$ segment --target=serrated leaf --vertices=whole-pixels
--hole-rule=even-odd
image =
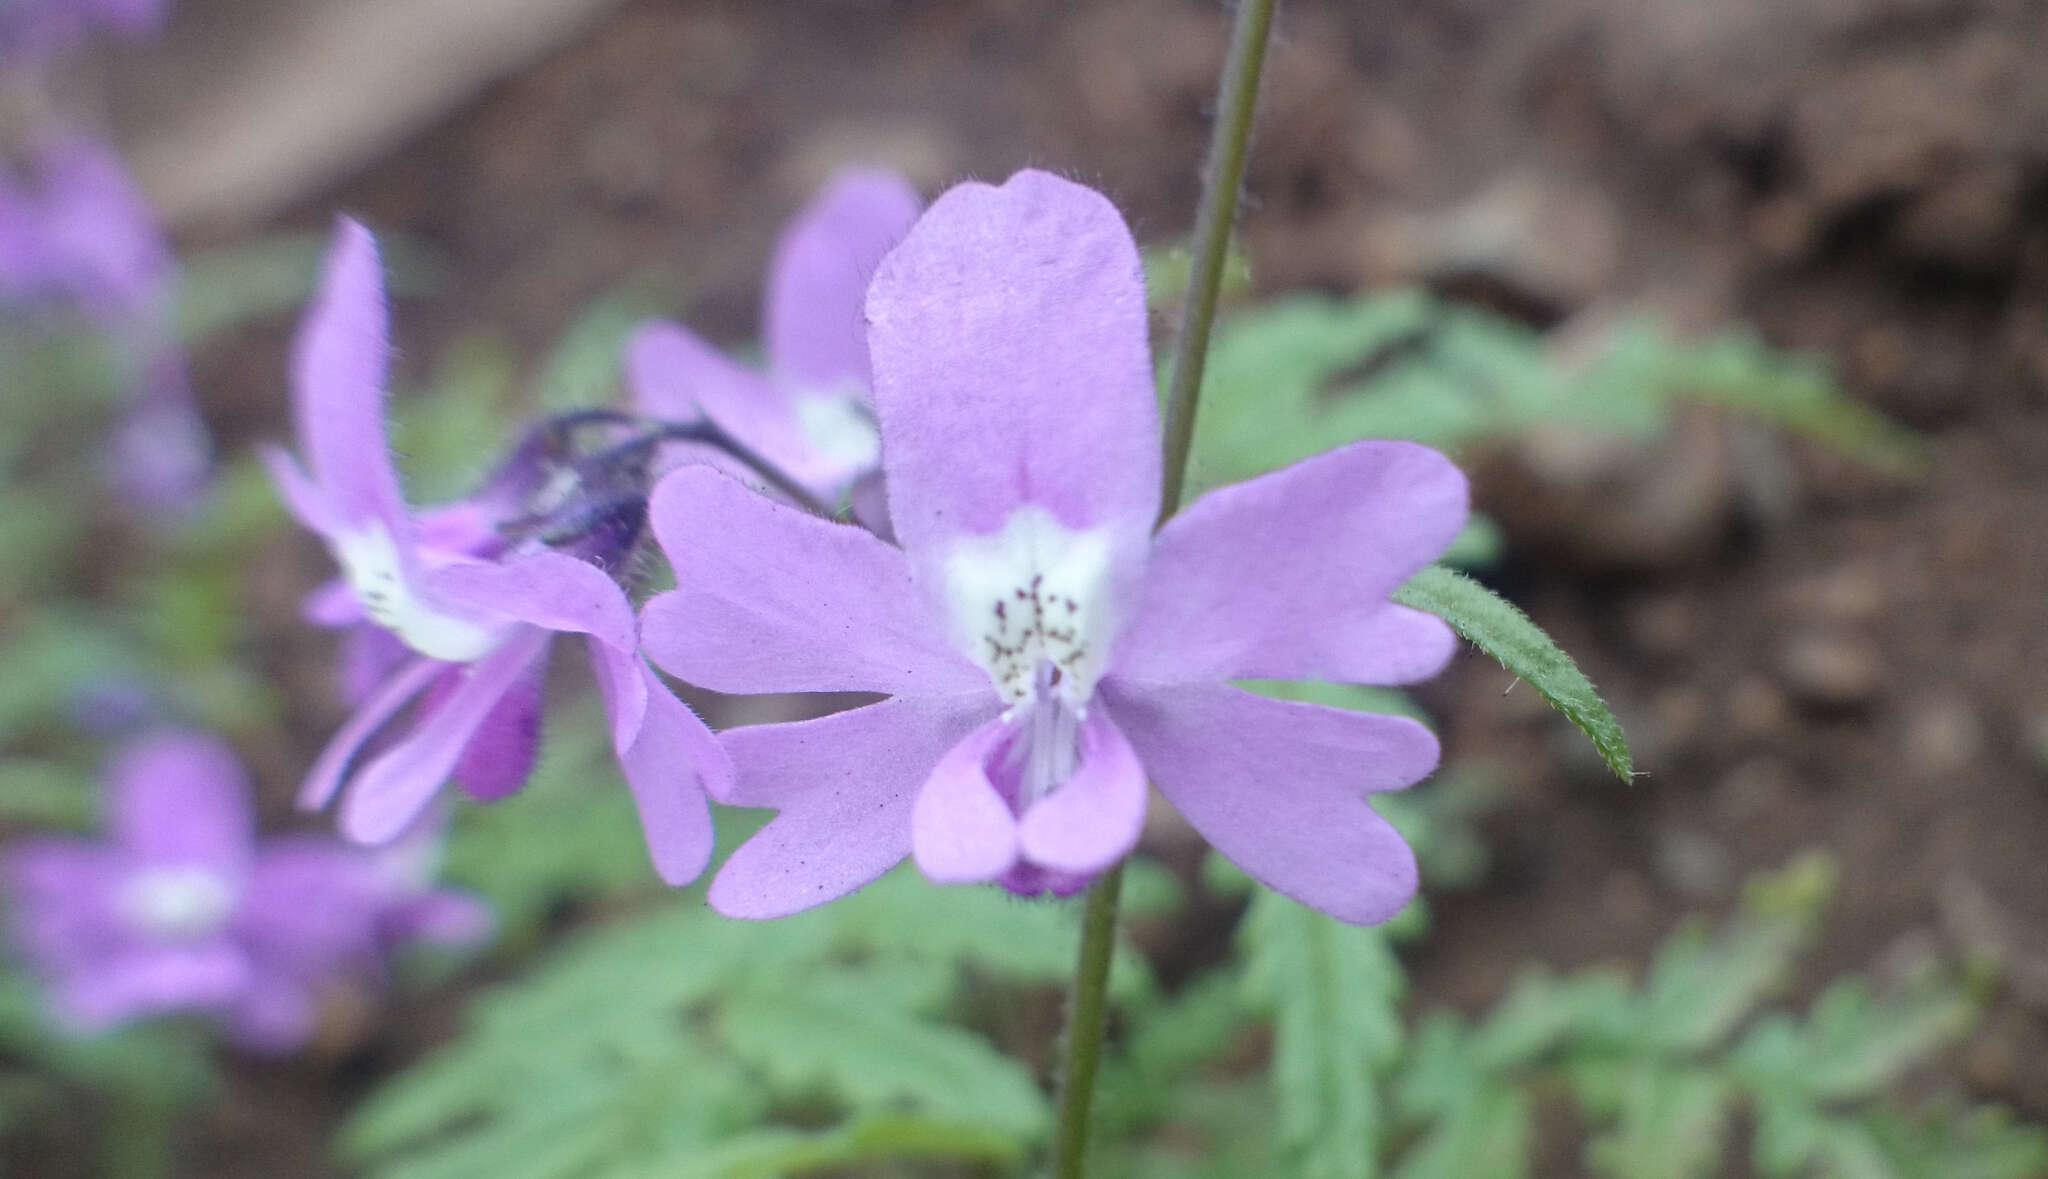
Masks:
[[[732,1139],[680,1162],[680,1166],[645,1173],[647,1179],[784,1179],[824,1170],[892,1160],[928,1160],[1010,1166],[1020,1160],[1024,1149],[1018,1139],[979,1125],[911,1114],[883,1114],[860,1117],[827,1131],[810,1133],[770,1128]]]
[[[1727,1081],[1711,1072],[1646,1064],[1630,1069],[1623,1083],[1616,1126],[1589,1141],[1586,1160],[1596,1170],[1620,1179],[1684,1179],[1711,1174],[1720,1154],[1729,1094]]]
[[[725,997],[718,1022],[719,1032],[731,1052],[761,1069],[780,1090],[799,1092],[818,1087],[841,1095],[859,1109],[885,1109],[903,1104],[933,1116],[967,1121],[1021,1136],[1034,1136],[1045,1128],[1050,1115],[1041,1091],[1019,1064],[965,1030],[909,1018],[899,1013],[821,995],[815,988],[778,990],[756,987]]]
[[[1307,1179],[1350,1179],[1361,1161],[1378,1157],[1382,1118],[1378,1076],[1401,1051],[1402,1027],[1399,1005],[1406,979],[1383,930],[1349,926],[1270,891],[1256,893],[1241,929],[1246,955],[1244,983],[1248,1000],[1274,1018],[1272,1080],[1279,1121],[1278,1138],[1288,1174]]]
[[[1534,1123],[1532,1102],[1526,1094],[1511,1089],[1488,1086],[1465,1091],[1392,1171],[1392,1179],[1518,1179],[1529,1174]]]
[[[1621,728],[1590,682],[1566,653],[1518,608],[1471,578],[1438,565],[1423,570],[1393,594],[1394,601],[1442,617],[1461,635],[1533,687],[1591,740],[1610,769],[1624,782],[1633,780],[1632,758]]]

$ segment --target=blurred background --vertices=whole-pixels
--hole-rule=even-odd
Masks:
[[[1791,1013],[1851,972],[1883,981],[1942,970],[1969,1007],[1882,1073],[1884,1098],[1998,1105],[2020,1123],[2048,1122],[2048,206],[2048,6],[2031,0],[1285,0],[1269,65],[1241,220],[1242,259],[1197,463],[1213,485],[1362,433],[1408,434],[1446,447],[1473,476],[1480,513],[1467,564],[1546,627],[1601,687],[1630,737],[1640,777],[1624,787],[1543,700],[1475,651],[1413,695],[1443,736],[1449,769],[1421,806],[1446,836],[1425,935],[1401,941],[1393,1010],[1484,1016],[1536,965],[1640,976],[1687,914],[1725,919],[1756,872],[1825,862],[1833,901],[1757,990]],[[666,314],[737,347],[755,332],[763,264],[781,224],[842,165],[894,166],[930,197],[955,180],[1050,167],[1108,192],[1144,244],[1169,251],[1188,233],[1229,14],[1213,0],[815,0],[805,5],[612,0],[175,0],[159,33],[96,39],[24,67],[0,114],[9,159],[61,123],[115,143],[183,263],[170,320],[215,457],[206,507],[166,526],[92,476],[131,385],[43,329],[6,366],[7,487],[0,505],[0,810],[11,830],[90,825],[112,691],[132,706],[225,731],[252,768],[267,828],[319,829],[289,806],[300,773],[341,718],[330,637],[298,622],[298,599],[329,573],[319,544],[284,524],[247,451],[288,436],[285,351],[323,234],[343,210],[386,239],[395,291],[400,452],[419,500],[457,495],[487,468],[525,412],[612,397],[619,340],[645,314]],[[566,938],[645,901],[655,886],[629,823],[563,836],[602,743],[551,750],[523,837],[464,809],[449,837],[448,874],[500,908],[500,944],[468,964],[413,964],[396,993],[335,1006],[309,1050],[279,1062],[185,1044],[206,1096],[135,1097],[118,1066],[44,1045],[30,998],[11,999],[0,1158],[24,1175],[106,1174],[125,1103],[178,1111],[165,1135],[180,1175],[475,1174],[478,1161],[384,1170],[411,1129],[376,1128],[351,1156],[330,1145],[351,1110],[466,1026],[471,1002],[534,974]],[[1148,837],[1163,895],[1133,926],[1148,983],[1168,1005],[1244,946],[1241,892],[1203,872],[1196,837],[1163,818]],[[937,1004],[1043,1079],[1059,1009],[1056,968]],[[1223,1160],[1225,1146],[1155,1110],[1112,1116],[1117,1174],[1375,1174]],[[1523,1155],[1541,1175],[1654,1173],[1581,1158],[1588,1132],[1570,1100],[1536,1088]],[[1274,1037],[1255,1011],[1170,1072],[1216,1088],[1264,1083]],[[1781,1171],[1744,1143],[1760,1104],[1734,1101],[1725,1159],[1673,1174],[1825,1173],[1825,1151]],[[838,1174],[1008,1174],[1000,1150],[978,1163],[834,1163]],[[535,829],[575,846],[531,871]],[[2048,1174],[2010,1166],[1861,1174]],[[1372,1136],[1393,1156],[1427,1130]],[[1268,438],[1275,414],[1311,423]]]

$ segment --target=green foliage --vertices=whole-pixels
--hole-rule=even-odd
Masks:
[[[1268,890],[1255,894],[1240,931],[1245,947],[1244,984],[1256,1010],[1271,1016],[1275,1028],[1271,1072],[1278,1118],[1276,1137],[1285,1173],[1307,1179],[1343,1179],[1356,1173],[1357,1160],[1379,1155],[1382,1121],[1376,1077],[1399,1056],[1403,1035],[1399,1005],[1406,979],[1383,931],[1345,925]]]
[[[1048,1105],[1033,1074],[982,1036],[941,1018],[989,987],[1051,986],[1070,971],[1075,935],[1072,906],[1021,902],[991,889],[936,889],[905,869],[838,903],[767,926],[725,920],[688,895],[582,936],[527,975],[475,1000],[465,1035],[374,1093],[344,1130],[341,1149],[376,1175],[405,1179],[482,1174],[506,1176],[783,1175],[885,1157],[1015,1162],[1048,1130]],[[1117,965],[1127,1002],[1150,994],[1142,961],[1126,953]]]
[[[1678,405],[1689,402],[1722,407],[1796,433],[1880,469],[1910,475],[1925,462],[1916,438],[1841,394],[1827,365],[1817,357],[1774,350],[1747,331],[1728,331],[1697,342],[1678,341],[1648,317],[1631,317],[1592,339],[1562,347],[1519,323],[1409,288],[1343,299],[1304,295],[1271,300],[1223,319],[1214,339],[1191,469],[1197,487],[1237,481],[1359,438],[1406,438],[1453,450],[1554,423],[1650,438],[1664,431]]]
[[[1107,1174],[1391,1175],[1396,1179],[1530,1176],[1537,1103],[1570,1094],[1587,1130],[1583,1163],[1593,1173],[1635,1179],[1686,1179],[1718,1173],[1738,1113],[1755,1128],[1750,1165],[1768,1179],[1815,1175],[1896,1179],[1961,1175],[2016,1179],[2048,1169],[2048,1135],[1999,1111],[1938,1102],[1908,1113],[1887,1100],[1905,1076],[1965,1032],[1975,1010],[1966,990],[1933,970],[1885,989],[1853,977],[1837,980],[1803,1013],[1764,1010],[1814,936],[1834,880],[1828,862],[1811,857],[1753,881],[1739,911],[1719,925],[1688,921],[1663,944],[1638,980],[1607,966],[1563,976],[1541,967],[1526,971],[1492,1009],[1475,1019],[1440,1009],[1407,1026],[1399,1016],[1405,978],[1392,948],[1398,928],[1351,929],[1269,893],[1255,893],[1240,932],[1243,958],[1196,977],[1173,996],[1132,1010],[1124,1051],[1108,1075],[1105,1127],[1122,1138],[1099,1151]],[[1269,1090],[1248,1092],[1224,1062],[1254,1039],[1248,1020],[1271,1023]],[[1206,1152],[1229,1152],[1236,1171],[1174,1170],[1190,1137]]]
[[[1431,566],[1419,573],[1393,595],[1395,601],[1442,617],[1459,633],[1531,685],[1591,740],[1610,769],[1625,782],[1632,780],[1633,762],[1620,727],[1589,681],[1569,656],[1519,609],[1470,578],[1440,566]]]

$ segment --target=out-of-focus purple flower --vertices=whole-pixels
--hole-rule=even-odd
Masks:
[[[156,512],[193,505],[203,492],[211,462],[211,442],[192,395],[172,322],[176,265],[152,209],[111,146],[83,135],[48,136],[37,144],[32,176],[0,172],[0,301],[78,314],[98,328],[112,351],[130,396],[105,460],[110,481],[127,501]]]
[[[219,1018],[237,1040],[257,1051],[288,1052],[312,1035],[321,994],[346,980],[377,979],[390,952],[415,941],[473,944],[490,929],[488,910],[464,894],[436,889],[425,875],[382,854],[311,836],[256,842],[248,783],[231,752],[210,737],[165,731],[137,741],[116,761],[108,778],[110,829],[106,841],[44,837],[19,842],[0,859],[11,895],[15,942],[30,964],[48,982],[59,1022],[85,1032],[154,1015],[195,1012]]]
[[[872,379],[861,309],[866,286],[883,256],[901,240],[919,214],[920,200],[905,179],[886,171],[852,170],[840,173],[782,233],[768,272],[763,311],[765,372],[735,362],[680,325],[662,322],[642,326],[628,345],[627,373],[639,409],[650,416],[679,421],[706,415],[743,444],[776,465],[827,504],[836,504],[877,468],[881,450],[872,412]]]
[[[866,301],[890,513],[902,546],[778,505],[711,471],[684,467],[657,486],[650,518],[679,584],[647,605],[644,646],[658,665],[718,691],[872,691],[890,699],[820,719],[726,733],[739,777],[722,801],[781,812],[722,867],[709,892],[714,907],[737,917],[781,916],[851,892],[909,854],[939,882],[998,881],[1018,892],[1071,892],[1131,850],[1140,832],[1149,778],[1217,848],[1267,885],[1348,922],[1375,922],[1396,912],[1416,886],[1413,855],[1366,797],[1422,779],[1438,760],[1434,736],[1412,720],[1268,699],[1228,685],[1240,677],[1399,684],[1435,674],[1455,645],[1441,620],[1390,602],[1387,595],[1449,544],[1466,515],[1466,482],[1436,451],[1403,442],[1360,442],[1201,498],[1155,533],[1162,461],[1139,258],[1121,216],[1100,194],[1047,173],[1023,171],[1000,188],[966,183],[941,197],[879,269]]]
[[[32,176],[0,173],[0,296],[17,302],[54,302],[72,306],[101,323],[125,323],[155,313],[166,304],[174,277],[174,261],[152,208],[110,145],[83,135],[51,135],[35,145]]]
[[[731,763],[703,723],[669,691],[638,654],[632,606],[600,562],[637,536],[644,520],[644,487],[629,496],[603,485],[612,466],[552,469],[542,464],[546,431],[529,440],[476,497],[416,514],[405,504],[383,431],[388,319],[374,239],[363,227],[345,219],[339,225],[317,299],[301,329],[293,369],[297,436],[311,473],[281,450],[265,451],[272,475],[293,515],[325,540],[344,577],[308,603],[308,615],[331,626],[367,620],[404,646],[372,639],[356,643],[355,674],[378,680],[315,763],[301,791],[303,805],[321,807],[341,792],[341,829],[365,843],[389,840],[405,829],[451,777],[479,799],[501,798],[524,785],[538,752],[545,661],[556,633],[583,634],[611,725],[613,744],[637,803],[655,867],[671,883],[694,880],[709,859],[712,834],[703,785],[725,786]],[[350,772],[363,743],[415,699],[420,703],[412,730]]]
[[[169,6],[169,0],[0,0],[0,67],[37,62],[77,48],[95,27],[121,37],[142,37],[160,30]]]

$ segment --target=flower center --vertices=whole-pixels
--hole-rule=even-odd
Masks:
[[[798,429],[817,454],[838,469],[859,470],[875,466],[880,460],[880,436],[873,420],[857,397],[849,394],[829,395],[808,394],[795,398],[794,411]]]
[[[148,868],[128,881],[119,896],[118,906],[125,917],[147,935],[166,940],[188,941],[207,937],[221,929],[232,914],[238,897],[232,884],[218,873],[196,866]]]
[[[436,608],[421,597],[408,580],[396,545],[385,526],[374,523],[363,530],[335,538],[333,549],[351,589],[372,619],[426,657],[453,662],[467,662],[481,657],[496,646],[500,635],[495,630]]]
[[[1043,508],[1028,505],[1012,513],[998,532],[959,541],[945,563],[947,605],[956,644],[989,673],[993,687],[1010,707],[1010,719],[1020,720],[1025,703],[1055,697],[1082,718],[1107,657],[1115,623],[1108,608],[1111,544],[1102,530],[1069,530]]]
[[[1062,698],[1056,690],[1062,674],[1049,663],[1041,663],[1034,679],[1034,694],[1028,701],[1011,709],[1010,717],[1017,730],[1001,754],[1001,773],[991,774],[991,781],[1009,797],[1014,812],[1020,816],[1071,778],[1080,763],[1080,728],[1084,710]]]

